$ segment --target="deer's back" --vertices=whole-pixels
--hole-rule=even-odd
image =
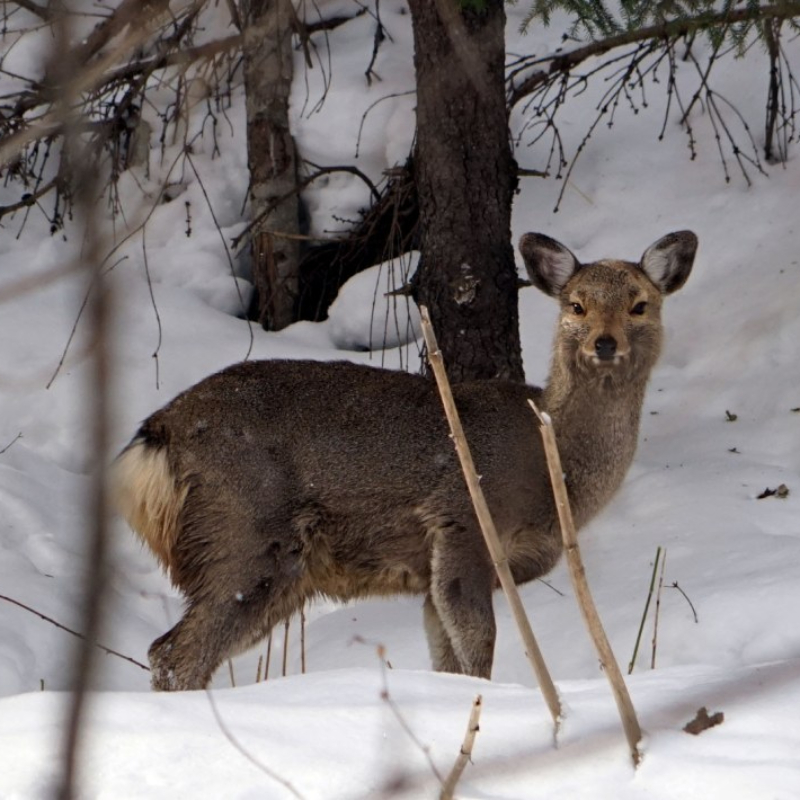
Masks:
[[[420,376],[339,362],[262,361],[240,364],[211,376],[182,394],[144,423],[139,436],[152,444],[166,446],[172,472],[179,480],[204,485],[232,503],[244,504],[249,515],[257,519],[291,518],[294,529],[322,535],[314,547],[337,549],[330,558],[352,561],[381,545],[387,560],[404,558],[399,551],[421,554],[430,525],[473,512],[435,384]],[[539,396],[541,390],[507,382],[493,381],[454,386],[457,405],[496,525],[508,537],[533,524],[542,507],[551,505],[540,439],[526,398]]]

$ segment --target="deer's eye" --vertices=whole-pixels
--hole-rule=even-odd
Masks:
[[[647,305],[646,301],[641,301],[632,308],[630,313],[636,315],[644,315]]]
[[[575,315],[580,316],[584,315],[585,312],[583,306],[579,303],[575,302],[571,304],[572,310]]]

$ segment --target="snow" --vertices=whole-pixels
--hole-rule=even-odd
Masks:
[[[343,350],[366,351],[395,348],[414,342],[422,336],[419,312],[415,304],[406,296],[390,294],[403,289],[415,272],[419,259],[419,251],[412,251],[404,255],[365,270],[347,281],[342,287],[328,314],[328,326],[332,342],[336,348]]]
[[[667,554],[658,620],[656,668],[650,669],[653,602],[629,688],[645,734],[642,765],[632,768],[612,696],[583,626],[564,564],[521,593],[566,711],[554,743],[553,727],[502,596],[495,598],[499,629],[493,682],[430,672],[418,598],[382,599],[344,606],[320,602],[306,610],[306,675],[300,675],[299,623],[291,625],[287,677],[281,677],[283,629],[274,636],[269,680],[255,683],[265,644],[233,660],[234,688],[223,666],[210,693],[150,694],[147,672],[124,660],[100,654],[89,707],[79,778],[84,798],[379,798],[392,782],[401,798],[436,797],[437,772],[446,776],[459,751],[473,698],[483,695],[480,729],[458,793],[463,798],[790,799],[800,795],[800,625],[800,357],[800,274],[796,204],[800,170],[794,150],[788,163],[750,171],[750,187],[734,167],[726,184],[704,107],[693,112],[699,158],[692,162],[674,108],[662,142],[663,97],[650,85],[650,108],[635,115],[619,110],[612,131],[600,125],[569,179],[559,213],[553,213],[562,182],[525,177],[514,209],[514,240],[530,229],[555,237],[584,261],[608,256],[635,259],[667,232],[689,227],[700,236],[699,256],[686,287],[665,302],[666,346],[648,391],[637,458],[617,498],[581,535],[581,548],[598,609],[623,671],[631,658],[658,546]],[[237,258],[223,247],[243,229],[242,204],[247,185],[242,93],[236,89],[215,157],[208,135],[193,140],[193,161],[203,185],[188,165],[176,166],[177,150],[151,156],[150,175],[126,176],[120,187],[130,230],[148,214],[145,269],[142,236],[135,233],[116,253],[107,280],[115,296],[114,448],[123,447],[143,418],[202,376],[245,357],[340,359],[416,369],[418,317],[402,303],[397,321],[387,316],[388,266],[378,266],[346,285],[325,324],[300,323],[280,333],[264,333],[237,317],[251,290]],[[88,287],[84,277],[75,273],[4,301],[0,317],[0,593],[79,630],[87,521],[82,504],[96,460],[89,446],[92,406],[85,320],[49,388]],[[354,163],[377,182],[383,170],[405,160],[413,135],[410,19],[400,2],[380,4],[389,37],[380,47],[371,85],[363,75],[372,53],[373,22],[368,15],[328,33],[330,62],[320,35],[317,66],[305,73],[299,52],[294,121],[301,154],[317,164]],[[48,797],[58,776],[75,641],[67,633],[16,606],[0,600],[0,799],[31,800]],[[150,642],[178,620],[182,601],[122,521],[115,520],[103,644],[143,662]],[[81,251],[75,227],[51,237],[46,219],[35,213],[2,220],[0,295],[18,280],[68,265]],[[368,188],[354,175],[337,174],[305,194],[317,236],[338,229],[368,203]],[[521,333],[528,378],[541,384],[546,375],[556,304],[531,287],[520,298]],[[756,132],[761,130],[766,67],[755,47],[748,62],[720,65],[719,91],[737,102]],[[524,6],[509,6],[509,52],[546,52],[559,45],[559,23],[521,40],[516,33]],[[561,132],[573,151],[583,136],[601,87],[567,105]],[[695,737],[681,730],[703,706],[725,721]],[[519,163],[535,170],[547,156],[520,136]],[[679,83],[689,97],[699,78],[689,62],[680,64]],[[174,200],[159,204],[157,188],[171,168]],[[339,2],[319,4],[324,15],[353,8]],[[787,498],[757,496],[782,484],[790,488]],[[198,106],[189,134],[200,131],[206,108]],[[18,49],[34,65],[38,42]],[[387,330],[394,336],[386,350],[375,349]],[[324,69],[331,88],[321,108]],[[217,232],[203,189],[223,230]],[[150,300],[149,273],[161,328]],[[800,44],[784,42],[796,58]]]

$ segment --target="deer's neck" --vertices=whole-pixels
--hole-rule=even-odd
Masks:
[[[635,454],[644,395],[648,376],[622,381],[605,380],[579,373],[575,369],[554,363],[542,400],[544,408],[552,418],[576,524],[581,526],[604,506],[621,484]]]

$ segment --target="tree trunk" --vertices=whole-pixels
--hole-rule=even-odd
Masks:
[[[248,163],[250,174],[250,196],[251,218],[255,223],[251,238],[253,280],[257,294],[257,319],[264,328],[280,330],[294,321],[298,282],[299,244],[299,205],[295,148],[289,125],[289,98],[293,75],[292,26],[294,15],[291,0],[247,0],[242,7],[245,27],[243,52],[246,100]]]
[[[416,185],[420,197],[422,258],[415,280],[416,298],[429,309],[451,381],[499,377],[524,380],[518,329],[518,280],[510,238],[511,203],[516,186],[516,165],[510,148],[504,86],[505,22],[503,0],[486,0],[482,4],[440,0],[409,0],[413,22],[417,84],[417,143],[414,161]]]

